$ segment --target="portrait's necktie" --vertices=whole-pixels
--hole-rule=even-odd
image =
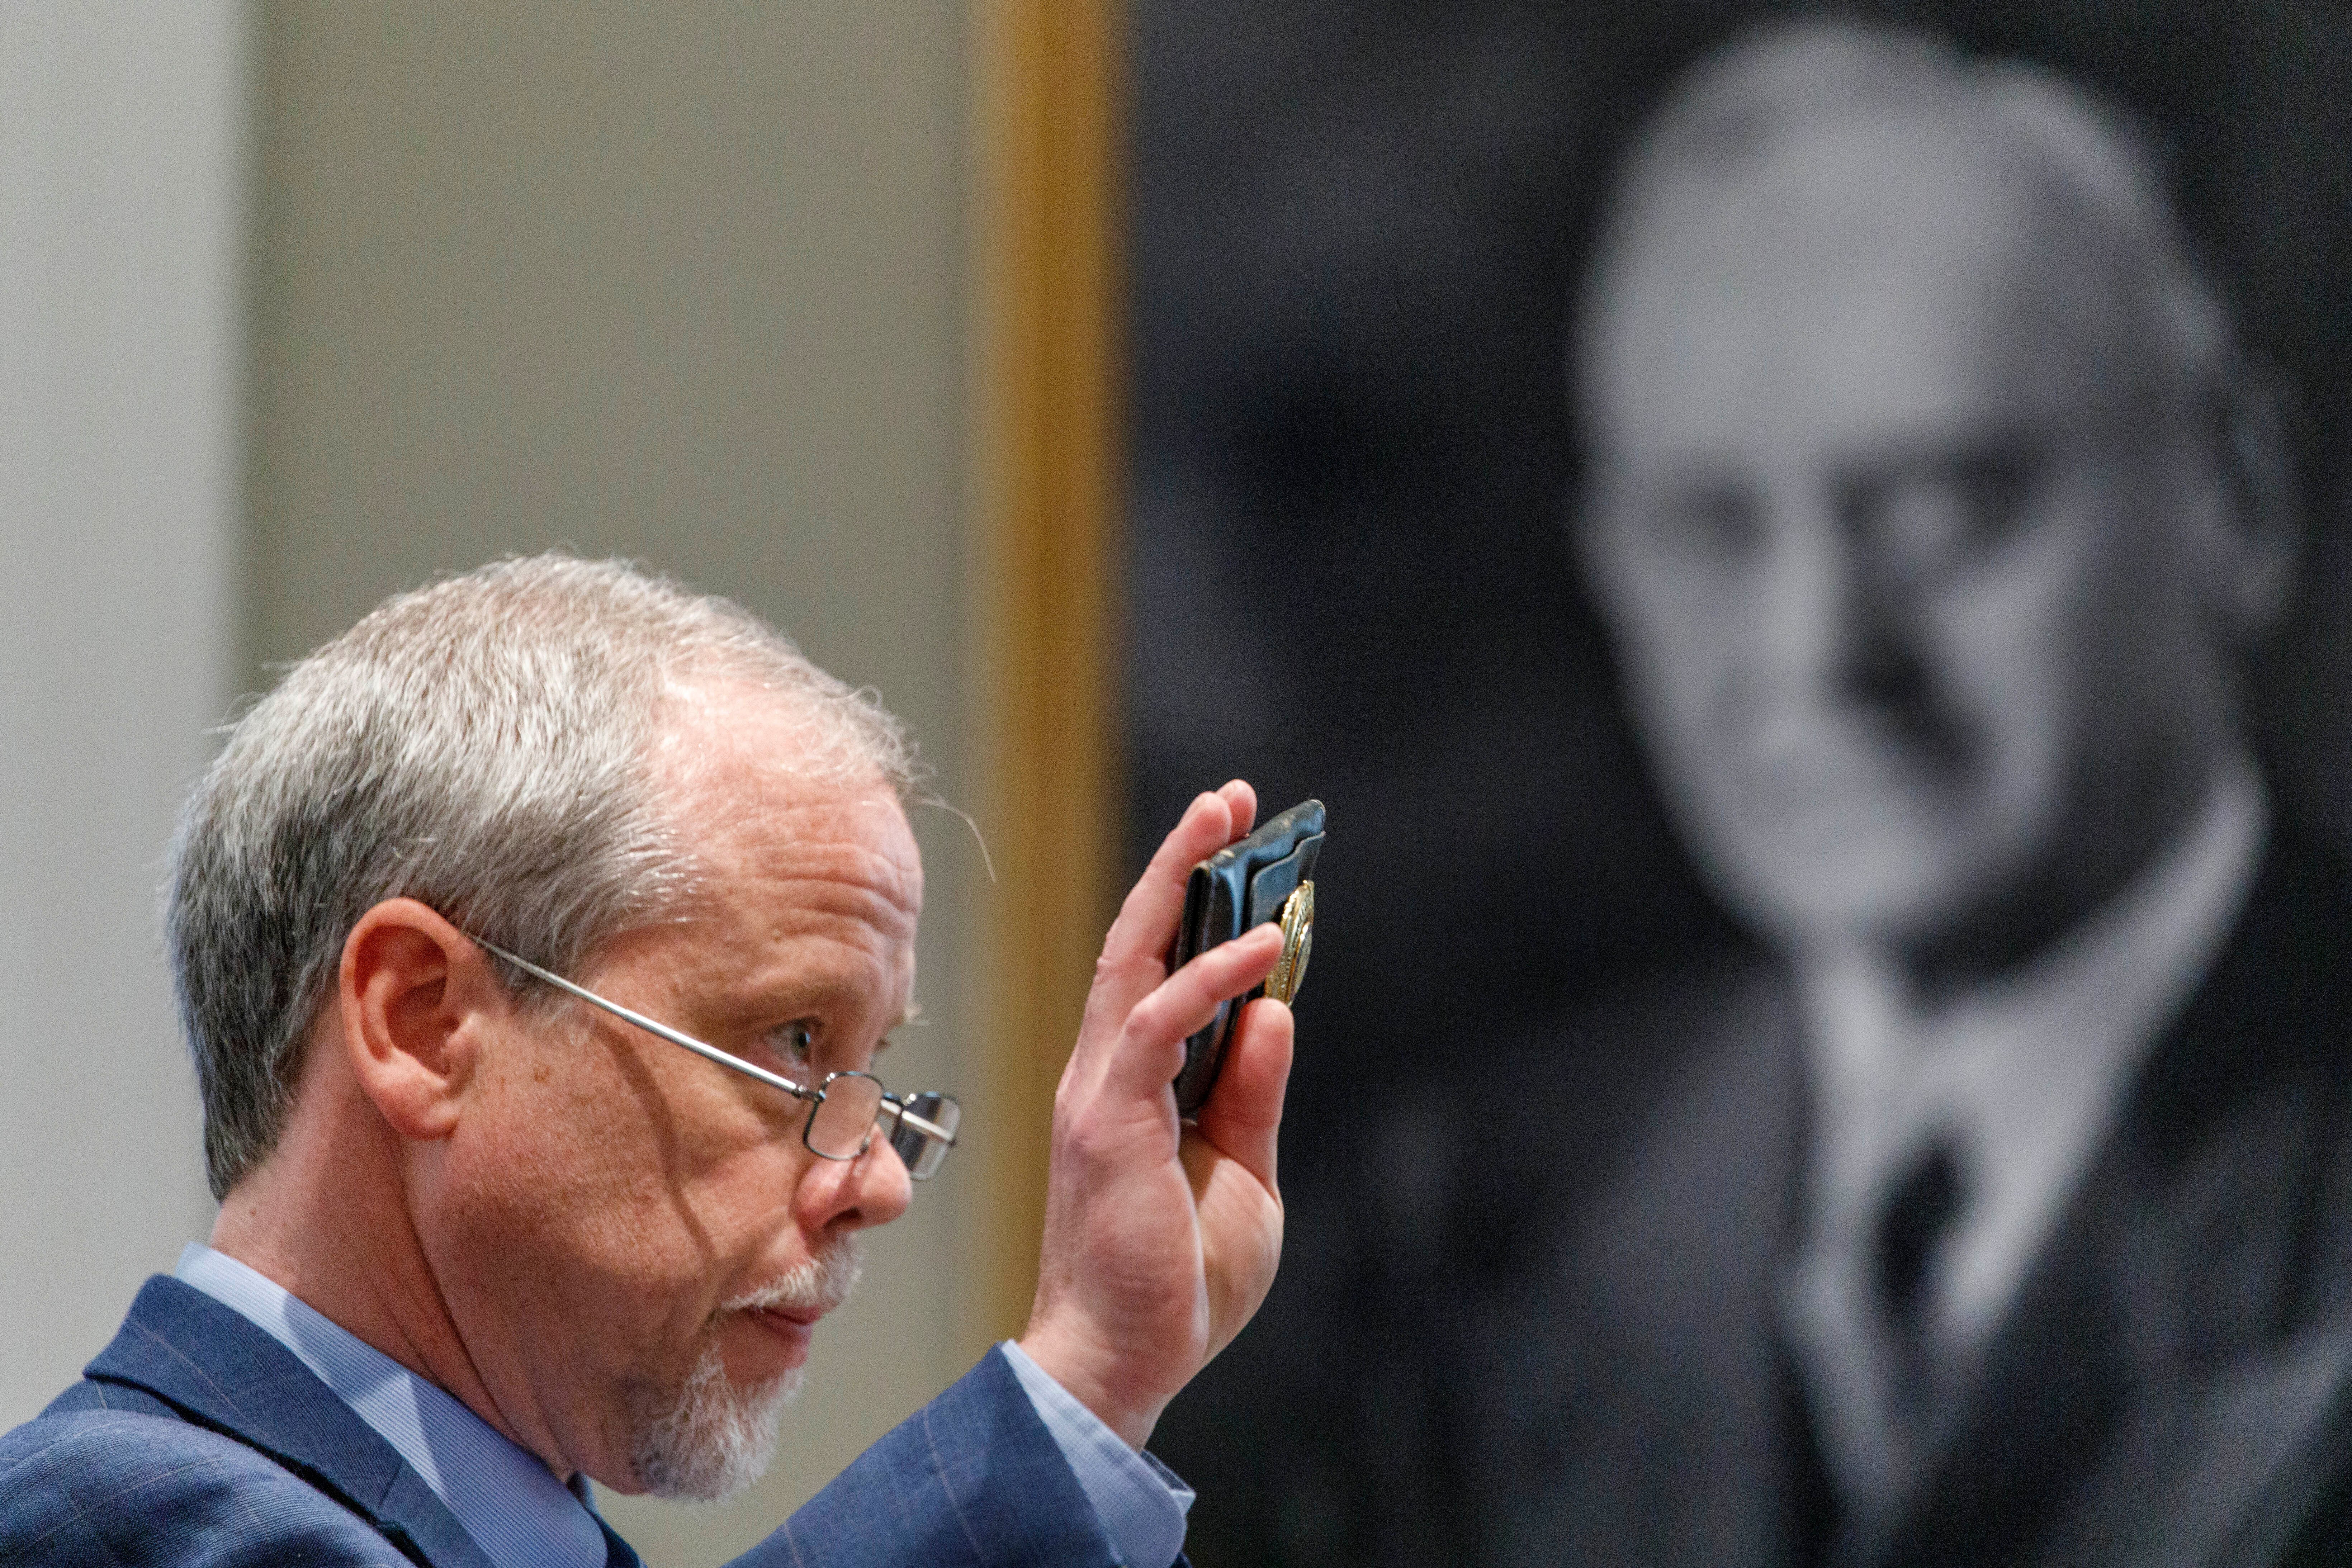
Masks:
[[[1944,1252],[1968,1202],[1966,1172],[1956,1139],[1937,1134],[1891,1163],[1871,1199],[1852,1210],[1850,1222],[1815,1238],[1786,1280],[1780,1318],[1825,1461],[1843,1502],[1863,1517],[1877,1516],[1894,1504],[1918,1462],[1952,1378],[1938,1342],[1936,1303]]]

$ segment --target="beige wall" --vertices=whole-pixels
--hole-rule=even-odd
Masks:
[[[808,0],[792,5],[263,5],[257,13],[246,669],[313,647],[388,592],[498,554],[564,543],[589,553],[624,552],[741,600],[790,630],[822,664],[881,693],[917,726],[949,800],[971,802],[963,726],[964,554],[961,522],[966,50],[961,9],[949,0]],[[655,1563],[713,1562],[756,1539],[870,1441],[959,1373],[981,1347],[970,1334],[971,1182],[952,1165],[876,1244],[859,1298],[826,1328],[770,1482],[722,1510],[605,1500],[615,1523]],[[961,1046],[975,1024],[957,958],[978,909],[981,862],[963,824],[937,810],[918,815],[929,879],[919,987],[931,1026],[891,1052],[889,1078],[975,1091]]]
[[[177,1039],[155,921],[155,888],[177,801],[210,752],[206,733],[226,710],[233,666],[237,426],[237,280],[246,70],[237,0],[12,0],[0,5],[0,1429],[34,1415],[110,1338],[139,1281],[209,1228],[193,1076]]]

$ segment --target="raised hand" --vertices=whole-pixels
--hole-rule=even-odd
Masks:
[[[1164,966],[1192,865],[1248,833],[1256,811],[1254,791],[1238,780],[1194,800],[1128,897],[1104,943],[1077,1041],[1057,1089],[1041,1279],[1022,1348],[1131,1445],[1140,1448],[1170,1398],[1236,1334],[1263,1300],[1278,1264],[1284,1216],[1276,1177],[1276,1141],[1292,1049],[1292,1017],[1281,1004],[1262,998],[1245,1007],[1213,1091],[1193,1127],[1180,1124],[1170,1084],[1182,1064],[1185,1037],[1207,1025],[1219,1004],[1264,982],[1282,951],[1279,931],[1269,923],[1198,956],[1171,976]]]

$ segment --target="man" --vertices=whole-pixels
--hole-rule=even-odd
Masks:
[[[901,727],[742,611],[615,565],[554,557],[505,563],[394,599],[303,662],[239,723],[187,808],[175,847],[168,923],[177,986],[204,1096],[208,1175],[223,1207],[210,1242],[142,1289],[119,1337],[43,1415],[0,1440],[0,1562],[600,1564],[636,1561],[593,1513],[587,1483],[684,1497],[724,1496],[757,1477],[819,1321],[850,1289],[861,1229],[892,1220],[953,1138],[951,1101],[881,1094],[874,1059],[908,1008],[922,872],[900,804],[915,771]],[[1030,1328],[877,1445],[746,1561],[797,1563],[1170,1563],[1190,1494],[1139,1451],[1163,1405],[1252,1314],[1273,1277],[1281,1235],[1273,1157],[1291,1037],[1283,1008],[1254,1005],[1198,1127],[1179,1127],[1169,1089],[1188,1033],[1270,971],[1280,943],[1269,927],[1165,973],[1188,865],[1247,830],[1255,802],[1241,783],[1196,799],[1113,925],[1056,1103],[1046,1246]]]
[[[2343,1057],[2352,989],[2352,886],[2329,856],[2275,820],[2245,738],[2238,667],[2284,597],[2293,535],[2276,424],[2141,147],[2112,110],[2039,69],[1969,58],[1935,39],[1841,24],[1776,27],[1740,37],[1680,83],[1632,156],[1591,275],[1576,381],[1591,465],[1576,531],[1662,788],[1699,866],[1771,953],[1629,995],[1582,1025],[1660,1058],[1639,1131],[1601,1177],[1529,1138],[1578,1187],[1483,1165],[1468,1202],[1508,1209],[1517,1265],[1452,1332],[1444,1408],[1475,1548],[1505,1563],[2264,1562],[2346,1552],[2342,1489],[2352,1474],[2352,1115]],[[1543,1079],[1539,1061],[1504,1058],[1485,1074],[1517,1089]],[[1532,1089],[1510,1107],[1524,1130],[1555,1124]]]

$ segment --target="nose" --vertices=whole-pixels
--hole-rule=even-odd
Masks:
[[[1817,701],[1883,700],[1895,695],[1904,681],[1900,610],[1833,505],[1809,500],[1785,508],[1772,531],[1772,552],[1759,602],[1761,672],[1782,692]]]
[[[904,1162],[878,1128],[862,1154],[845,1161],[811,1157],[795,1196],[803,1224],[812,1231],[845,1235],[856,1230],[888,1223],[903,1215],[911,1199],[911,1180]]]

